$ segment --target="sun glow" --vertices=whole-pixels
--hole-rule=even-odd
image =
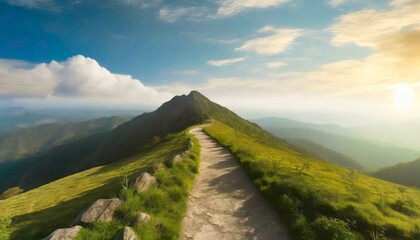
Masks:
[[[395,95],[395,104],[398,108],[403,110],[407,110],[413,107],[414,103],[414,94],[410,86],[405,84],[399,84],[394,87]]]

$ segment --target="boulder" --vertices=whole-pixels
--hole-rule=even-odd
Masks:
[[[81,226],[73,226],[75,227],[69,228],[58,229],[51,234],[46,238],[43,240],[73,240],[78,234],[82,228]]]
[[[110,199],[100,199],[94,202],[86,211],[81,214],[77,222],[79,222],[83,224],[91,223],[95,221],[105,222],[109,222],[112,220],[114,213],[117,208],[121,206],[121,200],[117,198],[114,198]]]
[[[133,229],[129,227],[125,227],[125,228],[119,231],[115,237],[114,240],[138,240],[138,238],[136,234]]]
[[[171,161],[171,165],[173,165],[179,163],[183,160],[181,156],[179,154],[175,156]]]
[[[138,176],[135,180],[133,184],[138,193],[143,192],[147,190],[152,187],[157,186],[157,181],[155,177],[146,172],[144,172]]]
[[[136,217],[134,222],[137,223],[141,223],[141,224],[150,222],[151,218],[150,215],[149,215],[145,213],[139,212],[141,213],[138,213]]]

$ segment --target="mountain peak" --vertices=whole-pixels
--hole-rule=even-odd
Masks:
[[[189,97],[200,98],[206,98],[204,95],[199,92],[195,90],[192,90],[188,95]]]

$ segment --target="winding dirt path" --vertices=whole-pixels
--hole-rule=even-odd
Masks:
[[[187,214],[182,223],[181,239],[207,240],[231,240],[240,239],[285,240],[289,239],[287,232],[284,227],[280,222],[277,215],[265,199],[260,194],[249,179],[231,154],[203,132],[202,128],[196,128],[190,131],[199,139],[201,147],[201,157],[200,172],[197,177],[196,182],[189,197]]]

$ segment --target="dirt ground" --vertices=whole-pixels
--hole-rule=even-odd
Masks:
[[[181,239],[189,239],[200,240],[218,240],[251,239],[284,240],[289,239],[286,229],[281,223],[278,216],[266,200],[262,197],[231,154],[207,135],[200,128],[196,128],[190,131],[197,137],[200,142],[201,148],[201,157],[200,172],[189,198],[187,214],[182,223]]]

